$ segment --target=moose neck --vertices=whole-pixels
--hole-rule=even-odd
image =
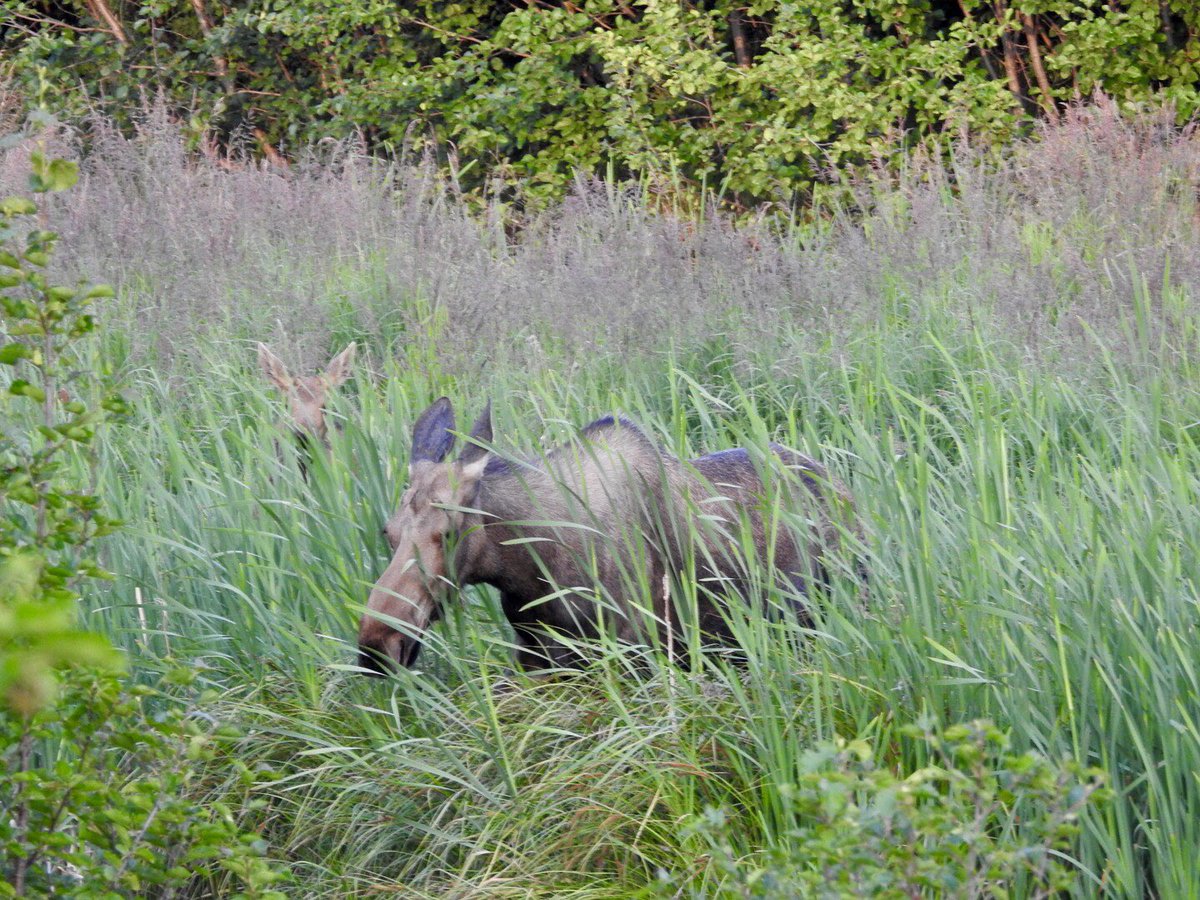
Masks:
[[[513,528],[506,523],[534,518],[535,505],[530,497],[549,478],[541,468],[525,462],[513,462],[494,456],[481,479],[473,506],[479,511],[467,515],[464,521],[456,555],[456,579],[460,585],[485,584],[504,590],[506,585],[506,559],[515,548],[503,544],[514,536]]]

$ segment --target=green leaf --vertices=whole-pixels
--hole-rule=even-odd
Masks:
[[[16,379],[9,385],[9,393],[15,396],[24,396],[39,402],[44,402],[46,396],[43,389],[23,379]]]
[[[48,174],[48,182],[52,191],[60,191],[68,189],[76,184],[78,179],[78,165],[73,162],[61,159],[55,159],[50,164]]]
[[[31,156],[32,172],[30,176],[30,185],[32,190],[38,193],[63,191],[73,186],[78,181],[78,165],[72,162],[60,159],[48,160],[42,152],[33,152]]]
[[[13,365],[20,360],[30,357],[30,349],[25,345],[18,342],[9,342],[0,347],[0,364]]]
[[[124,656],[118,649],[114,648],[108,639],[102,635],[90,633],[79,630],[72,631],[48,636],[38,644],[39,651],[56,664],[65,664],[89,666],[116,670],[124,667]]]
[[[43,638],[72,630],[76,611],[74,599],[68,598],[51,600],[44,594],[39,596],[35,586],[34,591],[26,595],[24,599],[12,604],[8,609],[10,616],[8,623],[11,635],[38,642]]]
[[[36,213],[37,208],[33,201],[25,197],[11,196],[0,200],[0,213],[6,216],[10,216],[31,215]]]

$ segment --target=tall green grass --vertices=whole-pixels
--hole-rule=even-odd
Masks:
[[[860,740],[874,764],[906,776],[932,760],[903,727],[992,718],[1018,748],[1105,769],[1116,797],[1088,813],[1068,855],[1079,897],[1200,897],[1194,850],[1200,843],[1197,610],[1200,272],[1193,173],[1196,136],[1109,112],[1045,130],[1039,146],[1015,145],[997,170],[964,150],[951,174],[917,164],[897,182],[862,185],[857,208],[782,230],[660,217],[638,193],[587,187],[509,241],[499,206],[475,221],[426,173],[351,159],[280,176],[251,169],[231,174],[188,158],[177,132],[149,123],[133,138],[96,126],[82,186],[49,211],[49,225],[63,232],[63,276],[114,282],[120,297],[104,315],[101,355],[125,372],[135,415],[98,445],[105,505],[128,524],[102,548],[116,581],[88,601],[88,621],[128,649],[136,676],[149,678],[171,658],[194,666],[221,698],[218,714],[248,731],[235,759],[204,774],[205,798],[262,832],[293,873],[297,897],[746,896],[809,859],[790,788],[813,766],[812,747],[829,740]],[[498,447],[532,453],[606,413],[626,412],[680,457],[774,439],[822,459],[855,491],[870,577],[864,598],[848,576],[817,604],[815,629],[747,616],[738,622],[745,664],[706,658],[691,669],[603,643],[583,678],[535,682],[513,671],[511,635],[489,590],[454,595],[413,672],[376,682],[354,672],[356,621],[388,555],[380,529],[402,494],[412,421],[439,394],[451,395],[463,423],[492,399]],[[253,341],[265,339],[295,360],[323,361],[353,338],[369,352],[331,411],[345,426],[302,479],[278,398],[254,368]],[[0,182],[17,191],[27,167],[20,142],[5,142]],[[1020,833],[1038,811],[1017,804],[994,827]]]
[[[138,415],[103,447],[103,484],[127,526],[104,551],[118,578],[90,615],[149,671],[165,655],[195,660],[224,697],[223,714],[250,728],[242,759],[281,771],[284,777],[246,789],[234,778],[209,787],[265,833],[298,875],[298,895],[527,896],[631,897],[670,877],[697,896],[719,893],[725,878],[695,821],[708,807],[725,809],[732,856],[748,866],[794,843],[787,793],[815,742],[838,737],[866,739],[879,764],[907,772],[923,763],[920,748],[899,738],[899,725],[990,718],[1010,733],[1016,746],[1106,769],[1117,797],[1085,819],[1076,844],[1077,896],[1200,896],[1194,850],[1200,843],[1200,664],[1195,650],[1200,556],[1198,396],[1188,362],[1123,370],[1113,363],[1065,373],[1025,368],[1004,346],[954,328],[919,330],[885,322],[835,350],[785,335],[757,359],[724,360],[719,337],[704,347],[616,367],[602,359],[567,373],[501,367],[457,382],[388,362],[378,385],[362,371],[333,409],[346,425],[302,479],[289,441],[278,441],[279,404],[251,368],[250,344],[214,341],[201,349],[209,364],[178,393],[146,371],[132,376]],[[388,554],[379,530],[403,488],[410,425],[424,405],[449,390],[464,420],[492,398],[498,445],[530,453],[610,410],[630,413],[682,457],[772,438],[820,457],[851,485],[858,499],[871,575],[865,603],[850,578],[838,578],[811,634],[779,622],[744,622],[745,666],[675,670],[657,656],[647,667],[610,646],[586,677],[562,682],[533,682],[512,671],[510,636],[490,592],[472,589],[452,598],[415,671],[379,683],[353,672],[355,623]]]

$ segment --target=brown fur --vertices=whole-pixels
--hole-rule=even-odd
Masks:
[[[518,637],[520,663],[527,668],[578,664],[580,660],[554,636],[593,637],[605,629],[624,641],[645,640],[647,626],[661,631],[665,616],[662,581],[694,575],[700,588],[700,626],[708,638],[729,638],[721,607],[724,598],[753,592],[752,568],[769,565],[792,584],[798,604],[812,582],[826,580],[821,556],[838,545],[842,527],[852,527],[852,499],[816,461],[774,444],[774,459],[755,464],[747,450],[728,451],[685,462],[667,453],[628,420],[604,419],[585,428],[577,439],[532,462],[511,462],[492,456],[475,442],[491,442],[490,413],[486,411],[472,430],[473,442],[456,461],[445,462],[451,444],[440,437],[439,425],[454,428],[449,402],[442,398],[416,424],[410,486],[386,530],[395,555],[371,593],[359,633],[363,665],[378,671],[381,659],[410,666],[419,650],[421,633],[436,619],[445,588],[483,583],[499,589],[502,606]],[[787,478],[786,505],[796,521],[810,521],[810,539],[801,541],[762,505],[769,496],[759,466],[772,470],[767,479]],[[442,547],[450,534],[458,539],[452,566]],[[746,560],[740,551],[745,528],[756,560]]]
[[[333,357],[323,373],[315,376],[292,376],[283,362],[263,343],[258,343],[258,360],[263,373],[288,399],[291,417],[291,431],[302,452],[306,453],[310,450],[309,443],[314,438],[325,447],[329,447],[328,430],[325,413],[329,395],[349,377],[357,345],[353,342]],[[305,464],[302,456],[301,466],[304,471]]]

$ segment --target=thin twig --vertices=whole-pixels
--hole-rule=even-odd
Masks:
[[[29,804],[24,798],[24,783],[17,785],[16,798],[16,807],[14,813],[15,834],[17,842],[24,842],[28,833]],[[32,747],[32,734],[30,721],[27,716],[23,723],[23,727],[18,747],[17,772],[24,773],[28,770]],[[17,896],[23,896],[26,874],[28,869],[30,857],[25,856],[16,858],[13,868],[13,887]]]
[[[58,830],[59,824],[66,810],[73,793],[79,782],[78,781],[65,789],[50,819],[42,830],[46,833],[51,834]],[[75,769],[80,772],[86,771],[87,759],[98,732],[92,731],[80,746],[75,757]],[[40,858],[45,847],[38,847],[26,859],[27,868],[32,868]],[[95,701],[94,692],[91,699]]]
[[[135,602],[140,626],[142,634],[142,642],[143,649],[148,648],[149,639],[149,635],[142,595],[140,587],[134,587]]]
[[[164,642],[164,655],[170,657],[169,634],[169,626],[166,602],[161,597],[155,597],[154,600],[160,607],[162,631]]]
[[[469,35],[450,31],[418,18],[409,18],[407,22],[445,35],[460,41],[477,44],[486,44],[489,40]],[[531,57],[530,53],[519,51],[510,47],[498,47],[492,47],[495,53],[508,54],[523,59],[527,59]],[[548,42],[552,44],[563,43],[567,39],[559,39]]]
[[[664,570],[662,582],[663,618],[666,628],[666,650],[668,665],[667,675],[669,710],[668,715],[671,730],[677,729],[676,688],[674,653],[674,642],[672,608],[672,601],[670,590],[669,573]]]
[[[82,34],[93,33],[109,33],[107,29],[79,26],[48,16],[34,16],[14,11],[9,13],[14,19],[18,19],[42,26],[48,25]]]
[[[119,866],[110,878],[110,884],[116,884],[136,854],[136,849],[144,838],[161,807],[164,795],[160,794],[155,800],[140,830],[130,838],[128,846],[129,850],[124,854]]]

